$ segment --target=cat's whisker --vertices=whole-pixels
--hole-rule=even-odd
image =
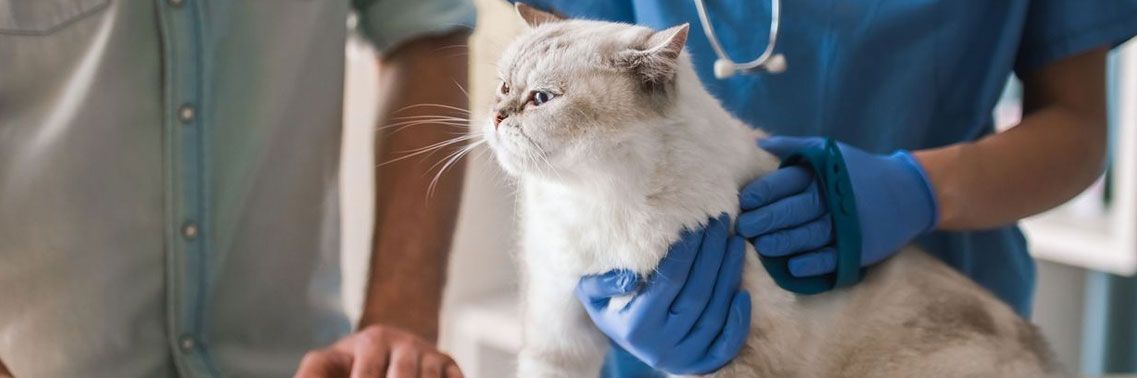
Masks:
[[[459,136],[447,140],[423,147],[418,148],[407,151],[416,154],[426,152],[432,152],[441,148],[447,147],[455,144],[467,142],[474,138],[463,136]]]
[[[412,109],[426,107],[430,107],[446,109],[457,111],[464,114],[470,114],[470,110],[454,106],[442,104],[428,103],[420,103],[406,106],[397,110],[392,113],[397,113]]]
[[[478,166],[480,172],[485,172],[488,177],[492,180],[493,187],[500,188],[510,195],[515,195],[515,187],[509,177],[502,172],[493,157],[491,152],[487,147],[476,151],[472,158],[476,160],[480,159],[484,163]]]
[[[440,165],[445,164],[445,162],[456,155],[462,154],[467,152],[466,149],[471,149],[485,142],[484,140],[480,140],[469,144],[456,151],[451,152],[451,153],[429,167],[426,171],[431,171]]]
[[[399,128],[394,132],[397,132],[409,127],[427,125],[431,125],[442,126],[460,129],[464,129],[469,127],[469,124],[455,121],[437,120],[412,120],[410,121],[405,121],[387,124],[387,125],[376,128],[377,131],[381,131],[393,128]]]
[[[430,118],[429,118],[420,118],[422,119],[417,119],[397,120],[384,126],[384,127],[391,126],[406,124],[417,123],[434,123],[452,125],[457,125],[466,126],[469,124],[467,121],[459,119]]]
[[[432,146],[439,145],[444,146],[456,143],[468,141],[479,137],[469,133],[460,133],[454,137],[446,140],[434,143],[434,144],[410,150],[411,152],[415,151],[426,150],[432,148]]]
[[[460,130],[459,134],[465,134],[466,126],[462,125],[444,124],[439,123],[435,122],[426,122],[424,123],[418,123],[414,124],[402,125],[396,129],[390,132],[391,135],[396,134],[408,128],[418,126],[433,125],[446,127],[448,128]],[[387,128],[380,128],[379,131],[383,131]]]
[[[546,167],[561,180],[563,181],[563,177],[559,171],[554,167],[547,157],[548,154],[540,144],[533,142],[533,144],[538,150],[537,154],[544,162]]]
[[[469,48],[469,44],[453,44],[455,45],[451,45],[441,46],[436,48],[431,51],[436,52],[449,49],[460,48]]]
[[[425,119],[440,119],[453,120],[468,121],[469,119],[463,116],[439,115],[416,115],[414,116],[405,116],[395,117],[391,119],[398,120]]]
[[[452,79],[453,82],[458,89],[463,93],[464,93],[467,98],[470,98],[470,95],[466,89],[456,80]],[[467,111],[467,115],[471,112]]]
[[[423,154],[433,152],[446,147],[459,143],[463,143],[478,137],[475,135],[464,135],[449,139],[407,151],[402,151],[408,154],[379,164],[378,166],[382,166],[390,164]]]
[[[419,120],[409,120],[390,123],[380,128],[380,130],[388,128],[406,125],[431,124],[435,124],[449,126],[460,126],[464,127],[469,125],[465,122],[441,119],[421,119]]]
[[[430,185],[428,187],[428,195],[432,194],[442,176],[446,171],[470,152],[485,143],[485,140],[483,139],[466,146],[457,152],[452,154],[446,161],[446,162],[439,170],[431,181]]]

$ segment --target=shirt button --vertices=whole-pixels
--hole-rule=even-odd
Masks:
[[[191,104],[185,104],[178,108],[178,119],[183,123],[187,123],[193,122],[196,117],[196,111],[195,107]],[[182,1],[180,0],[170,0],[173,1]]]
[[[177,7],[181,6],[184,1],[185,0],[167,0],[170,5],[176,7]]]
[[[196,344],[195,340],[191,336],[185,335],[179,338],[178,345],[182,352],[191,352],[195,348]]]
[[[198,227],[195,223],[191,222],[187,222],[182,228],[181,232],[184,238],[188,240],[192,240],[195,239],[199,232]]]

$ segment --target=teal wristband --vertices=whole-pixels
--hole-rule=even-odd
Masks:
[[[862,238],[854,194],[842,154],[836,142],[828,138],[823,147],[809,147],[795,153],[782,162],[781,167],[800,165],[812,169],[818,182],[820,191],[831,217],[835,236],[834,247],[837,257],[836,272],[825,275],[810,277],[796,277],[791,274],[788,265],[789,260],[796,256],[795,254],[773,257],[759,254],[760,261],[776,283],[782,288],[795,293],[808,295],[821,293],[837,288],[849,286],[858,282],[862,276],[861,257]]]

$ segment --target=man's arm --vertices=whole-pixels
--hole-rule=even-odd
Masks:
[[[380,59],[380,104],[377,137],[376,172],[377,188],[373,250],[363,312],[360,321],[360,329],[377,323],[406,329],[434,343],[438,334],[438,319],[450,245],[462,189],[464,163],[454,164],[440,177],[432,192],[428,190],[442,159],[463,147],[465,143],[457,143],[432,153],[395,161],[408,151],[451,139],[466,133],[466,128],[437,124],[415,125],[394,133],[397,128],[383,128],[403,117],[430,115],[447,115],[465,118],[464,114],[438,106],[410,106],[422,104],[433,104],[466,109],[468,100],[462,89],[467,83],[467,32],[460,32],[443,36],[419,39],[405,44]]]
[[[1023,76],[1024,90],[1024,119],[1019,125],[1005,132],[989,136],[973,143],[957,144],[937,149],[920,151],[914,154],[926,170],[934,188],[939,206],[939,228],[949,230],[980,229],[1003,225],[1046,210],[1061,204],[1089,186],[1101,173],[1105,162],[1107,122],[1105,102],[1105,61],[1108,49],[1102,48],[1061,60]]]
[[[442,36],[416,39],[397,48],[380,59],[380,104],[376,164],[377,189],[374,238],[369,280],[358,331],[324,348],[307,353],[300,364],[295,377],[376,376],[461,378],[462,374],[455,361],[435,347],[438,331],[438,318],[450,244],[462,188],[463,164],[457,163],[441,176],[432,194],[427,192],[435,174],[429,169],[440,159],[461,148],[461,143],[441,149],[432,155],[396,160],[410,150],[430,145],[465,134],[467,128],[435,124],[416,125],[398,132],[386,126],[401,117],[429,115],[457,115],[449,107],[463,109],[467,108],[467,97],[459,86],[467,83],[466,31]],[[432,103],[440,106],[411,106]]]

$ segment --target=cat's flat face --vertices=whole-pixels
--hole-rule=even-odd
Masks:
[[[623,143],[651,131],[644,129],[651,118],[661,117],[658,89],[644,83],[640,64],[657,33],[647,28],[630,25],[581,20],[559,21],[538,24],[510,45],[498,62],[500,81],[491,113],[483,128],[484,136],[503,168],[514,176],[563,174],[583,165],[601,163],[603,159],[614,155]]]

